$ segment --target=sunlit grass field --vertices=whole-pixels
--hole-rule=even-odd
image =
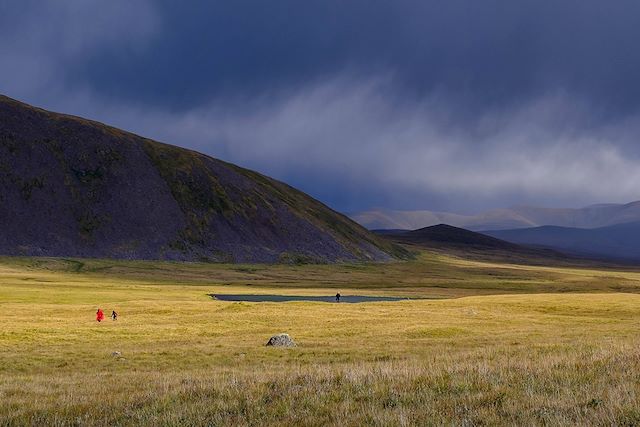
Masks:
[[[631,269],[522,266],[467,260],[424,251],[416,260],[386,264],[285,266],[188,264],[163,262],[0,258],[0,425],[360,425],[499,424],[550,425],[565,424],[640,425],[640,273]],[[423,300],[354,304],[305,303],[234,303],[211,300],[209,293],[261,293],[330,295],[349,294],[429,297]],[[287,349],[264,347],[270,335],[288,332],[299,346]],[[108,316],[114,308],[121,318],[97,323],[94,314],[99,306]]]

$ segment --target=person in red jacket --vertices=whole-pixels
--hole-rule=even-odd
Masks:
[[[104,319],[104,315],[103,311],[99,308],[96,314],[96,319],[99,323],[100,322]]]

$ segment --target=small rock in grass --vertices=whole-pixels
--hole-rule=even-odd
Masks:
[[[286,333],[275,335],[270,338],[266,345],[268,346],[289,347],[295,347],[296,345],[292,338]]]

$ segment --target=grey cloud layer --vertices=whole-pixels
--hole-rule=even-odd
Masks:
[[[136,2],[87,0],[48,1],[24,0],[0,5],[0,57],[3,77],[0,82],[0,90],[6,95],[18,97],[37,103],[54,105],[59,102],[55,98],[68,96],[66,91],[76,92],[87,86],[81,81],[69,81],[69,70],[81,65],[86,57],[93,52],[115,47],[126,52],[135,52],[158,30],[159,18],[150,1],[142,0]]]
[[[589,122],[591,115],[586,107],[563,94],[548,95],[508,112],[491,112],[463,126],[455,121],[456,109],[434,98],[400,106],[384,97],[388,83],[385,79],[363,83],[340,77],[305,89],[281,99],[257,101],[245,108],[214,104],[187,112],[175,113],[108,106],[95,111],[91,115],[108,117],[109,121],[150,136],[197,149],[293,182],[299,180],[313,189],[314,179],[321,186],[329,184],[333,192],[348,191],[356,194],[355,203],[343,200],[343,209],[360,209],[363,203],[383,203],[374,193],[390,193],[397,198],[420,196],[442,203],[459,200],[481,205],[484,199],[493,203],[566,202],[577,205],[597,201],[625,201],[637,198],[640,185],[640,170],[634,146],[640,119],[636,117],[594,128]],[[87,111],[101,103],[88,97],[80,102]],[[416,206],[415,200],[404,205]]]
[[[519,203],[577,205],[598,202],[623,202],[640,198],[639,130],[640,54],[632,43],[639,30],[631,18],[640,7],[636,2],[619,1],[605,7],[599,2],[415,2],[411,1],[360,3],[310,2],[308,12],[276,2],[264,20],[264,4],[242,2],[246,9],[219,2],[195,3],[178,10],[169,3],[72,1],[63,3],[26,1],[19,7],[0,6],[0,51],[4,77],[0,83],[2,93],[48,107],[97,119],[164,141],[193,148],[286,180],[342,210],[361,210],[376,205],[394,209],[426,208],[472,210]]]

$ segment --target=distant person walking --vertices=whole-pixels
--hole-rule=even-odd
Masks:
[[[118,313],[114,311],[116,310],[113,310],[111,316],[113,321],[117,320],[118,314]]]
[[[96,313],[96,318],[97,322],[102,322],[100,321],[104,320],[104,315],[103,311],[99,308],[97,312]]]
[[[337,293],[335,296],[335,298],[336,302],[340,302],[340,297],[341,297],[340,293]]]

